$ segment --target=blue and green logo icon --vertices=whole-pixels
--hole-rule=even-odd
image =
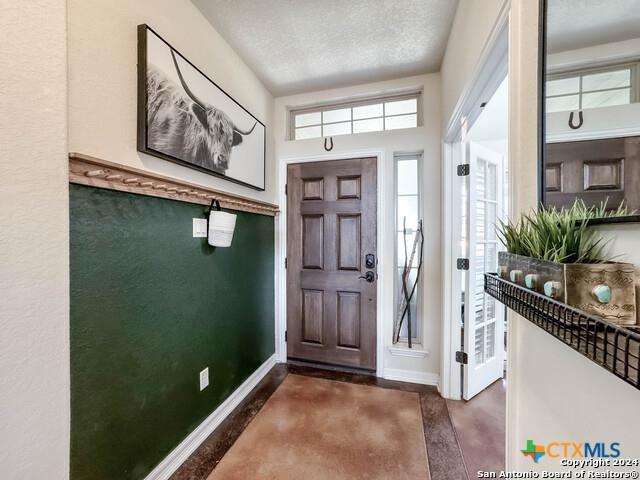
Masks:
[[[545,449],[544,445],[536,445],[533,440],[528,439],[526,448],[520,451],[524,454],[522,455],[526,456],[531,457],[535,463],[538,463],[540,459],[545,455]]]

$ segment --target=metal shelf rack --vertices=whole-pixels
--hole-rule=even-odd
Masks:
[[[546,331],[564,343],[636,388],[640,390],[640,327],[619,326],[599,317],[591,315],[499,277],[495,274],[485,274],[485,292],[517,313]]]

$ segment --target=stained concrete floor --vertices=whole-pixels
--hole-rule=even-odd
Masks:
[[[421,466],[419,477],[426,480],[430,475],[431,480],[464,480],[468,478],[466,470],[445,400],[440,396],[435,387],[379,379],[374,376],[329,370],[303,366],[279,364],[266,376],[254,390],[204,442],[174,474],[170,480],[205,480],[216,468],[237,441],[242,442],[241,436],[257,417],[269,399],[279,388],[290,374],[328,380],[337,381],[395,391],[394,395],[404,392],[411,392],[417,395],[422,416],[423,441],[416,439],[410,444],[426,449],[428,465]],[[363,424],[375,427],[379,420],[371,420]],[[420,426],[420,422],[413,420],[412,427]],[[376,418],[384,419],[385,415],[376,415]],[[360,473],[350,478],[362,478]]]
[[[288,376],[226,454],[207,479],[214,480],[277,479],[282,480],[347,480],[358,479],[381,480],[428,480],[429,476],[420,402],[418,393],[295,375]]]
[[[493,471],[497,472],[504,470],[505,462],[506,396],[505,380],[500,379],[469,401],[446,400],[447,405],[466,467],[470,478],[477,478],[477,471]]]

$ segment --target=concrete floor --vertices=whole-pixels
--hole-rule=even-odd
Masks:
[[[328,466],[312,469],[324,478],[362,478],[392,478],[444,480],[463,480],[468,478],[460,448],[445,400],[440,396],[435,387],[380,379],[374,376],[289,364],[278,364],[184,463],[172,476],[170,480],[205,480],[211,478],[236,478],[229,472],[234,462],[231,454],[225,461],[226,454],[242,448],[243,438],[251,440],[251,432],[260,428],[260,414],[274,409],[268,405],[272,396],[277,399],[286,389],[277,394],[288,378],[297,377],[298,382],[302,380],[300,376],[331,381],[317,384],[346,390],[358,386],[367,387],[366,395],[359,400],[369,402],[380,396],[411,394],[419,401],[422,422],[413,414],[403,413],[401,419],[394,420],[392,424],[406,424],[401,430],[401,436],[392,434],[394,429],[380,435],[380,429],[411,403],[404,400],[380,402],[384,409],[392,408],[393,412],[384,412],[358,402],[350,402],[349,413],[346,420],[327,430],[331,422],[321,422],[315,428],[312,421],[298,422],[309,427],[301,431],[294,429],[288,434],[291,438],[305,434],[315,441],[330,439],[329,445],[340,446],[340,455],[347,454],[348,461],[337,461],[337,454],[318,456],[318,461],[332,461]],[[284,427],[295,419],[294,412],[330,420],[341,408],[342,402],[326,411],[316,404],[319,398],[332,399],[326,392],[310,392],[312,398],[302,402],[305,408],[289,409],[292,413],[273,423]],[[357,457],[348,453],[357,453],[359,447],[353,442],[367,444],[368,459],[365,465],[360,465],[356,473],[348,471]],[[358,428],[351,426],[346,429],[349,433],[348,444],[340,443],[341,424],[362,419],[358,424],[364,429],[358,433]],[[289,468],[267,478],[287,478],[297,468],[305,468],[309,462],[297,461]],[[402,447],[392,455],[394,466],[386,469],[376,465],[393,451],[395,442]],[[275,454],[277,462],[261,462],[278,469],[294,448]],[[241,478],[249,478],[242,471],[250,455],[241,455],[240,470],[235,469]],[[252,454],[263,455],[261,446],[256,451],[255,432],[253,441],[249,441]],[[274,435],[266,433],[267,444],[270,448],[284,441],[273,443]],[[412,432],[412,440],[405,442],[399,440]],[[344,465],[341,476],[335,474],[335,468]],[[380,441],[384,450],[380,453],[374,453]],[[295,448],[309,444],[309,441],[299,441]],[[294,397],[305,397],[306,388]],[[421,439],[415,435],[416,428],[422,431]],[[337,398],[347,399],[349,395],[338,395]],[[412,452],[412,459],[402,457]],[[323,433],[315,438],[313,432]],[[318,446],[313,452],[324,450]],[[323,473],[334,471],[329,477]],[[424,465],[424,454],[429,465]],[[416,458],[419,449],[421,459]],[[418,471],[406,469],[417,467]],[[344,382],[342,387],[335,382]],[[230,464],[221,468],[222,463]]]
[[[447,406],[470,478],[477,478],[477,471],[493,471],[497,472],[504,470],[505,464],[506,397],[505,380],[500,379],[469,401],[461,401],[447,400]]]
[[[293,374],[287,377],[211,473],[207,480],[277,479],[282,480],[347,480],[358,479],[381,480],[428,480],[429,476],[420,402],[418,393],[302,376]]]

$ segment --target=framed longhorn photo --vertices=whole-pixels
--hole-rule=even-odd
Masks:
[[[265,125],[237,102],[199,69],[173,48],[147,25],[139,25],[138,30],[138,151],[187,166],[259,190],[265,190]]]

